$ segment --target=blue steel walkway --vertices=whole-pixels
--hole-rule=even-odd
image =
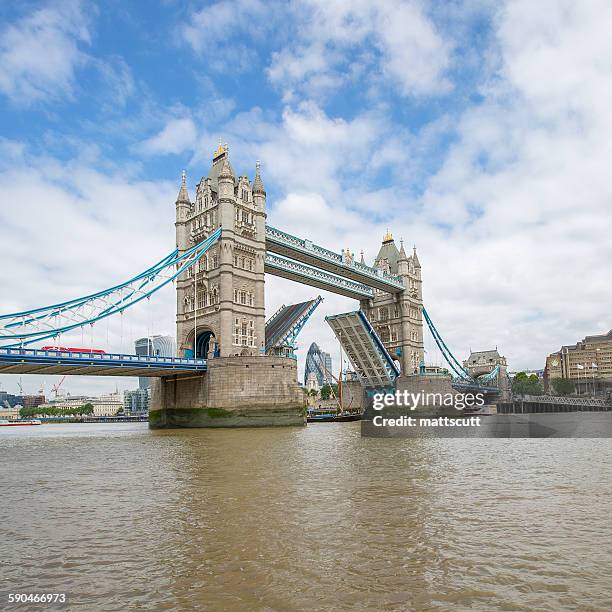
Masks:
[[[128,376],[151,377],[169,376],[175,374],[203,374],[207,368],[207,359],[189,359],[185,358],[120,354],[42,350],[19,348],[0,348],[0,374],[36,374],[67,375],[108,376]]]

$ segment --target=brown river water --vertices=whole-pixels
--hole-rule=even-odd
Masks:
[[[359,423],[315,424],[306,428],[150,431],[143,424],[49,425],[24,428],[0,428],[0,609],[17,609],[7,603],[7,593],[67,592],[70,610],[612,610],[612,441],[608,439],[503,440],[497,439],[361,439]]]

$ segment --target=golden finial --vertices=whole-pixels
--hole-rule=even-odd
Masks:
[[[224,146],[221,141],[221,138],[219,138],[219,142],[218,147],[215,151],[213,155],[213,158],[215,158],[227,151],[227,145]]]
[[[393,237],[391,233],[387,227],[387,229],[385,236],[384,234],[383,242],[393,241]]]

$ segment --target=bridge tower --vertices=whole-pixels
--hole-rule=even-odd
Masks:
[[[197,183],[194,201],[190,200],[184,173],[176,203],[176,239],[178,251],[183,252],[202,242],[220,229],[220,236],[195,266],[177,280],[177,344],[179,357],[207,358],[206,371],[198,375],[161,377],[153,382],[148,424],[154,428],[185,427],[304,426],[304,395],[297,382],[297,365],[295,359],[264,355],[265,340],[264,269],[266,248],[265,227],[266,194],[258,162],[253,183],[245,176],[235,176],[226,144],[215,151],[209,173]]]
[[[253,356],[260,354],[265,342],[265,321],[264,282],[266,195],[258,161],[253,183],[245,176],[236,176],[229,159],[229,147],[220,145],[213,155],[212,166],[207,177],[202,178],[196,187],[195,202],[190,202],[184,174],[176,205],[176,229],[177,249],[183,251],[204,240],[219,227],[223,230],[219,241],[189,274],[177,282],[177,343],[180,356],[214,357]]]
[[[375,261],[375,267],[402,278],[405,288],[403,292],[394,294],[376,290],[374,300],[361,300],[361,307],[372,324],[390,354],[399,360],[402,373],[406,375],[419,372],[419,366],[424,360],[422,301],[422,286],[421,267],[415,247],[411,256],[406,255],[402,240],[399,251],[391,234],[387,231]]]

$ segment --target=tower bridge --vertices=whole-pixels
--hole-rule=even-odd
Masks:
[[[266,337],[264,274],[271,274],[359,300],[359,317],[333,320],[338,330],[351,328],[355,343],[347,351],[363,364],[364,380],[392,380],[400,373],[417,373],[424,360],[423,315],[452,369],[458,363],[444,344],[423,307],[421,266],[415,250],[408,256],[402,242],[399,249],[388,231],[372,267],[346,249],[339,253],[266,224],[266,193],[258,162],[253,181],[234,173],[227,146],[218,146],[207,176],[198,181],[192,201],[184,172],[175,205],[176,249],[149,269],[127,281],[103,291],[58,304],[0,316],[0,373],[77,374],[106,376],[119,374],[155,377],[150,425],[162,427],[191,426],[287,425],[303,423],[303,395],[297,383],[296,361],[279,355],[279,349],[272,350],[273,339]],[[74,353],[61,347],[62,336],[124,312],[172,282],[176,291],[177,356],[164,358],[117,354]],[[277,343],[289,339],[289,347],[317,304],[305,303],[286,310],[281,331],[279,319],[267,329],[278,334]],[[456,373],[464,383],[476,383],[460,365]],[[40,345],[54,345],[44,351]]]

